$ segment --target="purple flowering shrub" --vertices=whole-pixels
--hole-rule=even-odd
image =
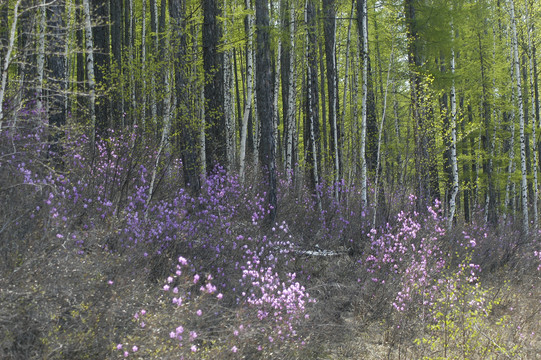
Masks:
[[[421,214],[413,210],[416,198],[411,196],[411,211],[401,211],[397,216],[394,225],[388,224],[383,229],[373,229],[367,235],[370,242],[364,258],[359,261],[369,275],[363,286],[372,293],[372,300],[376,300],[381,304],[387,304],[390,299],[393,309],[397,312],[403,314],[420,306],[430,306],[433,302],[433,298],[438,286],[437,280],[446,263],[447,254],[443,252],[440,246],[441,239],[445,236],[444,221],[439,212],[439,202],[428,208],[427,214]]]
[[[43,235],[41,228],[43,224],[47,222],[47,218],[44,214],[44,203],[47,192],[56,191],[55,180],[57,176],[51,167],[47,158],[48,147],[47,140],[48,133],[46,124],[38,119],[33,119],[32,111],[22,110],[17,126],[5,127],[0,134],[0,203],[4,205],[0,207],[0,251],[0,270],[7,270],[24,260],[26,251],[31,246],[41,246],[39,240]]]
[[[287,228],[284,222],[272,231],[270,237],[252,238],[239,235],[230,241],[235,249],[230,249],[228,258],[216,258],[213,273],[202,267],[198,257],[190,261],[183,257],[179,257],[173,272],[163,282],[160,298],[164,303],[157,313],[145,310],[146,320],[142,322],[141,311],[136,314],[138,325],[146,330],[130,336],[115,347],[124,355],[146,358],[156,353],[165,352],[171,356],[200,358],[201,354],[222,358],[235,358],[245,356],[267,357],[271,354],[286,356],[292,352],[300,351],[304,346],[303,336],[298,330],[309,317],[308,306],[314,301],[296,278],[296,274],[282,271],[291,259],[292,244],[288,239]],[[164,328],[169,328],[168,337],[147,341],[149,333]],[[239,259],[229,268],[224,260]]]

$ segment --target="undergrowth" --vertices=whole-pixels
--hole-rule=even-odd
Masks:
[[[331,358],[464,359],[535,358],[540,345],[537,332],[541,326],[538,282],[541,268],[539,232],[526,236],[514,230],[511,220],[496,229],[481,225],[482,213],[469,224],[458,223],[448,231],[439,201],[419,212],[414,196],[390,203],[380,225],[371,228],[372,209],[359,210],[360,198],[354,184],[323,184],[319,189],[323,209],[319,213],[315,195],[302,186],[302,176],[293,184],[281,178],[278,191],[278,222],[268,227],[263,221],[268,212],[265,189],[258,184],[255,170],[242,185],[237,176],[217,166],[203,180],[198,194],[183,187],[183,163],[169,154],[159,156],[153,143],[141,143],[133,133],[113,133],[97,141],[94,151],[81,129],[65,129],[61,154],[51,154],[46,125],[23,117],[16,128],[4,129],[0,136],[0,257],[0,357],[7,359],[89,359],[142,358],[229,359],[246,358],[290,359]],[[340,199],[334,197],[334,186],[339,187]],[[389,200],[402,198],[386,194]]]

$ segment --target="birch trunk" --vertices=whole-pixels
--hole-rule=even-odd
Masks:
[[[529,229],[528,200],[527,178],[526,159],[525,121],[522,94],[522,86],[521,82],[517,34],[514,4],[514,0],[509,0],[512,31],[513,60],[513,64],[515,72],[516,87],[518,107],[519,117],[519,130],[520,144],[521,166],[521,190],[522,206],[523,230],[528,235]]]
[[[240,145],[240,178],[241,184],[244,183],[246,169],[246,144],[248,128],[248,122],[250,113],[252,106],[253,78],[252,34],[253,32],[253,16],[250,14],[247,15],[248,21],[247,46],[247,84],[246,99],[242,122]],[[246,0],[246,9],[250,10],[250,0]]]
[[[153,48],[154,54],[153,59],[156,61],[159,53],[159,43],[158,20],[158,11],[157,0],[150,0],[151,24],[151,28],[153,44]],[[151,114],[152,125],[156,130],[157,126],[157,119],[158,109],[157,105],[156,84],[156,72],[151,70],[151,92],[150,96],[151,98],[151,102],[150,106]]]
[[[83,9],[85,25],[85,32],[86,60],[87,77],[89,96],[89,106],[91,125],[91,142],[92,152],[95,148],[96,126],[95,95],[95,84],[94,61],[92,30],[91,17],[89,5],[89,0],[83,0]]]
[[[388,70],[386,84],[383,101],[383,107],[382,116],[379,128],[378,135],[377,153],[376,168],[375,184],[374,197],[374,210],[373,215],[372,228],[376,227],[378,197],[379,191],[378,187],[379,185],[380,171],[379,173],[380,166],[381,146],[384,123],[386,115],[387,103],[387,98],[388,90],[390,82],[390,75],[392,66],[394,59],[394,41],[391,46],[391,50]]]
[[[318,210],[321,214],[322,208],[319,183],[319,154],[317,142],[319,141],[316,127],[319,120],[317,114],[317,107],[318,103],[317,94],[317,68],[315,36],[315,12],[313,0],[306,0],[305,21],[307,28],[306,48],[307,66],[307,116],[309,136],[310,140],[309,145],[311,152],[312,180],[314,188]]]
[[[350,51],[351,35],[351,31],[354,14],[355,5],[355,1],[353,0],[351,9],[347,35],[346,50],[345,54],[346,58],[344,81],[344,86],[342,106],[341,124],[345,124],[346,109],[347,91],[348,87],[349,71]],[[338,90],[337,95],[338,97]]]
[[[276,62],[274,83],[273,102],[273,130],[276,148],[276,154],[280,154],[279,147],[280,142],[278,130],[279,120],[279,110],[278,105],[280,85],[281,61],[281,41],[279,37],[278,39],[277,49],[276,56]]]
[[[141,52],[141,77],[142,81],[141,98],[141,129],[144,135],[146,124],[146,94],[147,90],[146,67],[146,8],[147,0],[142,0],[142,19]],[[145,136],[142,137],[144,142]]]
[[[37,71],[38,78],[37,101],[37,109],[40,113],[44,112],[43,96],[44,76],[45,54],[45,43],[46,21],[46,0],[42,0],[40,8],[40,19],[39,26],[40,30],[38,44]]]
[[[533,25],[530,21],[529,10],[529,2],[526,0],[526,16],[528,44],[529,68],[529,83],[531,103],[532,130],[533,152],[534,159],[533,170],[534,192],[533,209],[533,213],[534,228],[538,229],[538,200],[539,196],[538,179],[538,155],[536,134],[537,122],[536,105],[534,76],[533,53],[532,37],[533,31]]]
[[[231,50],[226,50],[224,53],[224,69],[223,73],[224,89],[224,111],[226,127],[225,126],[226,134],[226,144],[227,170],[228,172],[232,170],[234,166],[235,150],[234,146],[235,128],[235,123],[233,115],[234,113],[233,108],[234,104],[233,99],[232,85],[231,54]],[[228,40],[228,30],[227,21],[224,21],[223,30],[224,28],[224,39]],[[227,19],[227,1],[224,0],[223,6],[224,18]]]
[[[286,158],[286,171],[288,182],[292,181],[292,157],[294,133],[296,124],[295,111],[296,102],[295,99],[296,87],[295,54],[295,12],[294,1],[290,0],[290,21],[289,25],[290,47],[290,60],[288,65],[290,70],[289,83],[288,101],[287,126],[288,124],[287,135]]]
[[[361,172],[361,211],[365,211],[367,206],[367,174],[366,151],[366,141],[367,119],[367,107],[368,85],[368,40],[367,17],[367,7],[366,0],[362,0],[362,33],[363,52],[362,57],[363,61],[362,70],[362,98],[361,121],[360,150]]]
[[[162,130],[161,138],[154,166],[152,173],[151,180],[149,187],[149,192],[146,203],[145,210],[145,219],[147,219],[148,215],[149,206],[154,194],[154,190],[156,177],[161,156],[164,151],[167,153],[167,149],[169,144],[169,137],[171,126],[170,106],[170,102],[169,97],[172,92],[171,85],[169,79],[169,70],[165,70],[165,90],[166,92],[164,108],[164,122]]]
[[[12,25],[10,31],[9,38],[9,42],[5,56],[2,66],[2,71],[0,91],[0,132],[2,131],[3,119],[4,119],[3,104],[4,100],[5,92],[7,85],[8,70],[11,62],[11,55],[13,51],[15,38],[16,38],[16,31],[19,14],[18,10],[21,2],[21,0],[18,0],[15,4],[12,19]]]
[[[459,192],[457,150],[457,137],[456,133],[457,113],[455,78],[455,56],[454,45],[451,47],[451,73],[452,77],[451,98],[451,147],[450,151],[452,180],[452,189],[449,204],[448,226],[449,230],[452,226],[456,208],[456,198]],[[454,44],[454,28],[451,24],[451,35],[453,44]]]

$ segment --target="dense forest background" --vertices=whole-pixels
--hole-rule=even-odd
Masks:
[[[541,321],[538,286],[541,255],[539,244],[539,96],[537,54],[541,5],[534,0],[352,0],[246,0],[0,0],[0,302],[0,356],[7,358],[165,358],[179,356],[198,358],[535,358]]]

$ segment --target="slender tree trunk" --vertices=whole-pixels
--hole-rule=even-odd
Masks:
[[[277,42],[278,42],[276,51],[274,72],[273,87],[273,130],[277,157],[281,156],[280,147],[281,147],[279,130],[278,129],[280,121],[279,112],[279,108],[278,104],[279,100],[280,85],[281,63],[281,54],[282,48],[281,39],[282,38],[278,37]],[[275,160],[280,164],[280,159]],[[278,28],[281,28],[280,24],[278,24]],[[278,3],[278,7],[281,5]]]
[[[211,172],[217,163],[227,168],[228,166],[226,154],[226,128],[224,112],[224,91],[223,74],[224,54],[219,48],[220,39],[222,38],[222,28],[219,18],[223,15],[218,0],[203,0],[203,26],[202,30],[203,48],[203,63],[205,78],[205,128],[207,129],[206,136],[206,159],[207,171]]]
[[[331,149],[334,171],[334,198],[338,201],[339,196],[338,189],[338,185],[340,178],[340,161],[338,149],[339,148],[338,139],[338,105],[338,91],[336,72],[337,74],[336,53],[336,5],[335,0],[324,0],[323,4],[325,20],[324,25],[326,62],[328,95],[329,105],[329,123],[331,131]]]
[[[292,165],[293,155],[293,145],[296,121],[295,118],[295,111],[296,102],[295,100],[296,88],[295,55],[295,12],[294,1],[290,0],[289,9],[290,13],[289,18],[289,49],[290,53],[288,66],[289,70],[288,87],[289,88],[287,100],[288,107],[287,108],[287,127],[286,150],[286,171],[288,182],[292,181],[292,173],[293,169]]]
[[[505,206],[515,211],[515,208],[513,204],[514,194],[514,184],[511,177],[515,170],[514,158],[515,156],[515,120],[516,118],[515,113],[515,109],[512,109],[509,115],[507,116],[510,129],[509,152],[508,156],[509,160],[507,171],[508,175],[507,176],[505,198]],[[515,75],[514,66],[510,66],[511,90],[511,102],[514,106],[516,102],[516,93],[514,79]],[[508,210],[504,215],[505,220],[507,215]],[[512,57],[513,51],[511,48],[510,52]]]
[[[267,0],[256,0],[256,37],[257,41],[256,64],[256,69],[258,101],[258,116],[261,126],[261,144],[259,153],[261,166],[263,173],[267,175],[267,202],[270,208],[269,218],[267,220],[267,225],[272,225],[276,217],[277,204],[276,183],[276,151],[274,134],[273,117],[274,112],[272,94],[272,84],[271,63],[269,17]]]
[[[307,110],[306,114],[308,138],[307,154],[306,158],[308,166],[311,166],[310,171],[310,179],[311,189],[315,192],[318,209],[320,213],[322,209],[319,184],[320,152],[320,146],[318,98],[317,61],[316,16],[314,0],[306,0],[305,20],[307,28],[307,38],[306,55],[308,64],[307,67],[307,82],[306,86],[307,92]]]
[[[362,97],[360,147],[361,175],[361,211],[366,211],[368,203],[367,194],[367,172],[366,149],[367,114],[368,82],[368,40],[367,17],[367,7],[366,0],[358,0],[358,16],[363,18],[359,21],[362,25],[362,35],[361,39],[363,52],[362,53],[363,64],[362,71]]]
[[[175,95],[177,106],[176,114],[180,128],[181,139],[180,148],[183,163],[184,179],[186,187],[189,188],[193,195],[199,194],[200,189],[200,166],[198,162],[198,152],[196,140],[199,132],[198,127],[192,119],[194,110],[192,107],[188,92],[187,69],[186,63],[187,57],[186,23],[185,19],[186,9],[186,4],[184,0],[169,0],[169,9],[174,37],[173,43],[175,64]]]
[[[112,65],[116,73],[116,77],[113,78],[117,85],[116,86],[112,104],[112,120],[113,126],[120,124],[123,129],[125,125],[124,122],[124,86],[122,56],[122,46],[123,42],[122,37],[122,0],[111,0],[111,41]]]
[[[37,109],[40,113],[44,112],[44,100],[43,96],[44,78],[45,54],[45,45],[46,23],[46,0],[42,0],[41,3],[39,15],[39,34],[38,45],[37,68],[38,81],[37,96]],[[1,99],[0,102],[1,105]]]
[[[451,131],[451,147],[450,151],[452,175],[452,187],[449,206],[448,224],[448,228],[452,227],[453,222],[456,210],[456,200],[459,190],[458,162],[457,159],[457,137],[456,133],[457,115],[456,93],[455,82],[455,60],[454,41],[455,37],[454,32],[454,27],[451,23],[451,35],[453,43],[451,50],[451,73],[452,77],[451,98],[451,125],[450,123]]]
[[[375,179],[374,204],[378,204],[379,185],[380,173],[380,162],[382,138],[383,131],[384,127],[384,123],[386,115],[387,103],[387,98],[388,90],[390,83],[390,79],[391,69],[393,64],[394,58],[394,41],[391,45],[391,50],[388,69],[387,73],[387,77],[384,95],[383,100],[383,108],[381,121],[379,127],[379,131],[377,147],[376,174]],[[376,229],[377,212],[378,206],[374,206],[373,220],[372,224],[372,228]]]
[[[463,175],[465,179],[463,189],[463,197],[464,219],[466,223],[470,223],[470,209],[471,187],[471,175],[469,169],[468,161],[463,161],[463,165],[462,169]],[[462,121],[461,124],[462,138],[463,136],[462,147],[462,154],[465,159],[467,159],[470,153],[468,148],[469,144],[465,130],[465,121]],[[460,108],[464,108],[464,99],[462,95],[460,98]]]
[[[224,52],[224,69],[223,73],[224,93],[224,107],[225,123],[226,137],[225,135],[226,145],[227,171],[231,171],[233,169],[235,162],[235,148],[234,144],[235,134],[235,128],[234,109],[232,73],[231,66],[232,65],[231,56],[232,50],[228,50]],[[224,39],[228,39],[229,31],[227,24],[225,20],[223,29],[224,31]],[[224,0],[223,7],[224,18],[227,18],[227,1]]]
[[[158,17],[158,11],[157,0],[150,0],[151,27],[152,39],[152,49],[153,54],[151,57],[154,62],[158,62],[159,46]],[[151,117],[153,129],[157,130],[157,126],[158,106],[157,102],[156,79],[156,72],[153,68],[150,72],[151,90],[150,99],[150,103]]]
[[[531,22],[529,11],[529,1],[525,0],[526,14],[526,19],[528,43],[529,69],[529,85],[531,104],[532,131],[533,151],[533,156],[534,160],[533,165],[533,189],[534,193],[533,206],[533,220],[535,229],[538,229],[538,200],[539,196],[538,175],[538,168],[537,133],[536,135],[537,127],[537,122],[538,120],[536,112],[535,82],[534,79],[535,75],[534,68],[534,55],[532,41],[532,36],[534,28]]]
[[[2,70],[0,92],[0,132],[2,131],[2,127],[4,118],[3,106],[5,93],[7,85],[8,73],[9,68],[11,61],[11,57],[14,47],[15,42],[17,25],[20,14],[19,11],[19,7],[21,3],[21,0],[18,0],[15,4],[12,17],[12,25],[9,34],[9,42],[4,57],[2,65]]]
[[[91,144],[93,153],[95,149],[96,131],[96,109],[95,105],[96,101],[95,86],[94,59],[94,51],[92,26],[92,22],[89,4],[89,0],[83,0],[83,7],[85,30],[85,39],[86,55],[87,62],[86,66],[89,96],[89,107],[91,126]]]
[[[240,175],[241,183],[244,183],[246,172],[246,154],[248,130],[248,122],[252,105],[253,69],[252,46],[253,21],[252,16],[248,13],[247,18],[248,25],[247,29],[247,89],[245,99],[246,99],[242,122],[241,136],[240,141]],[[250,9],[250,0],[246,0],[246,9]]]
[[[50,46],[50,53],[47,58],[47,66],[50,76],[48,81],[52,96],[52,103],[50,107],[49,120],[52,130],[50,137],[51,144],[49,154],[57,166],[63,167],[61,158],[62,152],[61,140],[62,138],[62,132],[61,127],[66,124],[65,93],[65,82],[66,74],[64,50],[64,42],[66,37],[64,21],[65,13],[65,4],[61,0],[50,5],[47,20],[47,25],[49,36],[48,43]]]
[[[346,110],[346,105],[348,90],[349,69],[350,55],[351,31],[354,15],[355,4],[355,0],[352,0],[352,4],[351,9],[347,35],[346,50],[345,54],[346,58],[344,81],[343,100],[342,104],[341,124],[345,124]],[[337,92],[336,96],[338,96],[338,86],[337,88]],[[338,165],[340,166],[340,162]]]
[[[142,0],[142,6],[141,15],[142,19],[141,38],[141,72],[140,76],[142,83],[141,94],[140,98],[141,104],[141,130],[143,134],[143,141],[145,141],[146,126],[147,90],[147,74],[146,67],[147,63],[146,44],[146,23],[147,25],[146,16],[146,12],[147,0]]]
[[[514,5],[514,0],[510,0],[510,12],[512,32],[513,60],[514,69],[515,69],[517,97],[519,116],[519,131],[520,143],[521,165],[521,189],[522,207],[523,227],[523,231],[527,234],[529,231],[528,197],[527,180],[526,155],[525,121],[522,94],[522,87],[520,73],[520,69],[518,47],[518,43],[515,14]]]
[[[110,49],[109,32],[109,1],[105,0],[94,1],[95,7],[90,11],[93,16],[93,20],[95,24],[92,30],[94,45],[97,51],[94,53],[95,69],[94,67],[96,85],[101,89],[106,89],[108,85],[107,77],[110,72],[110,58],[109,53]],[[109,121],[109,105],[108,96],[100,91],[100,98],[96,105],[96,125],[97,135],[106,136],[107,128],[111,125]]]

